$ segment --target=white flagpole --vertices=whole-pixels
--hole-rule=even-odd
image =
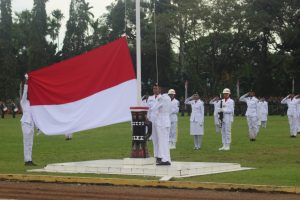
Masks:
[[[138,93],[137,99],[138,105],[141,105],[142,100],[141,99],[141,38],[140,21],[140,0],[136,0],[136,57],[137,75],[137,95]]]

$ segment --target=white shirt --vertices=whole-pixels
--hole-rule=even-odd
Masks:
[[[265,101],[259,101],[258,104],[258,110],[260,114],[264,115],[268,115],[268,103]]]
[[[158,94],[160,95],[153,95],[148,97],[147,104],[149,106],[149,110],[147,116],[150,122],[151,121],[153,124],[155,121],[155,119],[157,115],[157,110],[154,110],[153,108],[157,101],[157,99],[162,95]]]
[[[298,113],[297,112],[297,104],[299,104],[300,102],[300,97],[299,99],[293,98],[294,99],[289,98],[289,96],[285,97],[281,102],[281,104],[287,104],[288,106],[287,115],[290,116],[297,117]]]
[[[33,125],[33,120],[32,120],[30,104],[29,100],[27,98],[28,85],[26,83],[24,86],[24,89],[21,101],[20,102],[22,108],[23,114],[21,120],[21,122],[26,123]]]
[[[218,111],[220,107],[220,102],[222,101],[218,100],[212,100],[208,103],[214,105],[214,116],[218,116]]]
[[[179,102],[178,100],[174,98],[175,99],[171,100],[171,109],[170,118],[171,122],[176,122],[178,121],[178,117],[177,115],[179,111]]]
[[[169,94],[164,94],[157,97],[157,100],[155,104],[152,108],[155,114],[156,112],[157,114],[155,117],[155,123],[158,125],[156,126],[165,127],[170,127],[171,125],[170,117],[171,109],[171,98],[167,95]]]
[[[227,123],[229,122],[233,122],[234,110],[234,101],[230,98],[226,99],[228,100],[222,99],[222,108],[219,107],[218,110],[218,112],[223,111],[223,122]],[[221,102],[220,103],[221,105]]]
[[[191,100],[191,98],[188,98],[185,100],[185,104],[190,104],[192,108],[192,112],[190,117],[190,121],[195,122],[199,122],[203,124],[204,122],[204,105],[203,101],[199,100],[201,99],[195,100]]]
[[[239,100],[247,103],[247,110],[245,115],[248,116],[253,117],[258,116],[258,112],[257,108],[258,110],[257,103],[258,105],[258,100],[257,98],[253,96],[254,97],[245,97],[249,94],[243,94],[245,95],[241,96]]]

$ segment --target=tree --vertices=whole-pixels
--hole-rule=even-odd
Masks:
[[[32,29],[29,51],[29,70],[36,69],[45,66],[50,63],[49,62],[49,47],[46,38],[48,28],[47,23],[46,5],[45,5],[48,0],[34,0],[34,3],[32,11],[32,20],[31,31]]]
[[[1,14],[0,29],[0,72],[1,70],[0,77],[0,98],[6,99],[15,98],[17,93],[16,72],[16,61],[13,53],[12,26],[11,2],[12,0],[1,0],[0,3]]]
[[[64,58],[68,58],[73,56],[78,55],[88,50],[88,38],[89,34],[88,29],[89,31],[89,25],[93,23],[92,20],[93,14],[89,11],[92,7],[84,0],[71,0],[69,14],[69,19],[67,23],[67,29],[64,40],[64,45],[62,50]]]

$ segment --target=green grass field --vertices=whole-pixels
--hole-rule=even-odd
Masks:
[[[234,183],[291,186],[300,186],[300,135],[296,138],[290,138],[287,117],[275,116],[270,116],[267,129],[261,129],[256,142],[250,142],[248,138],[247,126],[245,117],[235,117],[232,130],[232,140],[231,151],[227,152],[221,152],[217,150],[221,145],[221,135],[214,132],[213,117],[205,117],[205,132],[202,150],[196,152],[193,148],[193,138],[189,134],[189,117],[179,117],[179,129],[177,149],[170,152],[173,161],[223,162],[239,163],[245,167],[252,167],[256,169],[238,172],[192,177],[179,180],[186,181],[217,182]],[[75,134],[72,141],[65,141],[63,136],[47,136],[43,135],[35,136],[33,150],[33,160],[39,165],[35,168],[40,168],[50,163],[79,161],[86,160],[109,159],[120,159],[129,157],[131,148],[131,132],[130,123],[123,123],[115,125],[91,130]],[[0,174],[28,174],[27,169],[24,165],[23,160],[23,152],[22,135],[20,125],[20,118],[12,119],[9,115],[4,119],[0,119]],[[107,175],[75,174],[73,176],[116,177]],[[152,145],[150,141],[149,146],[151,156],[152,154]],[[149,179],[149,177],[132,177],[139,178]]]

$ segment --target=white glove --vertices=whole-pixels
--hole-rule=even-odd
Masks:
[[[28,80],[28,76],[29,77],[27,73],[24,75],[26,80]]]

